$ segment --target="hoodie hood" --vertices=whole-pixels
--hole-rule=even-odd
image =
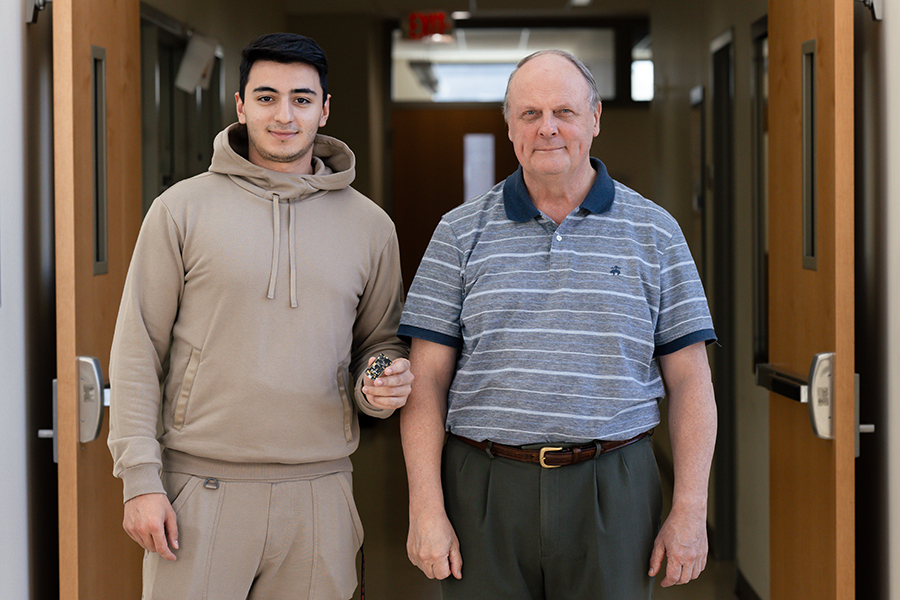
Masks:
[[[229,176],[240,186],[259,196],[271,199],[274,193],[281,198],[290,200],[307,198],[312,195],[319,195],[323,192],[343,189],[349,186],[355,178],[355,156],[346,144],[334,138],[320,134],[316,136],[313,148],[312,173],[303,175],[274,171],[255,165],[248,160],[249,144],[246,126],[234,123],[218,134],[214,142],[214,153],[209,171]]]
[[[234,123],[218,134],[214,141],[214,153],[209,171],[230,177],[234,183],[254,195],[272,201],[273,217],[273,240],[271,273],[267,295],[268,299],[274,299],[278,273],[278,262],[281,240],[281,204],[287,204],[291,288],[291,306],[297,308],[297,267],[295,247],[296,202],[321,197],[328,192],[342,190],[350,186],[355,177],[355,156],[348,146],[335,138],[319,134],[315,138],[312,153],[312,174],[284,173],[267,169],[249,162],[249,143],[246,125]]]

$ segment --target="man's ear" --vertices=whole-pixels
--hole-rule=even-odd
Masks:
[[[330,112],[330,104],[331,94],[328,94],[326,99],[323,105],[323,110],[322,115],[319,122],[319,127],[323,127],[326,123]]]
[[[236,109],[238,120],[241,124],[246,124],[246,118],[244,112],[244,104],[240,96],[240,92],[235,92]]]

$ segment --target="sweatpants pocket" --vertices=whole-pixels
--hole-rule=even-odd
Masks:
[[[197,477],[184,473],[168,472],[163,472],[162,477],[163,485],[167,492],[168,498],[174,510],[177,514],[200,483],[201,479]]]

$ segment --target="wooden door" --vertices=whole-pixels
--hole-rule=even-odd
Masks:
[[[494,135],[494,163],[495,183],[503,180],[518,168],[518,161],[508,137],[508,129],[498,105],[487,107],[438,106],[396,106],[392,112],[392,159],[393,163],[392,196],[392,211],[401,250],[401,264],[404,284],[409,288],[435,228],[444,214],[467,200],[464,196],[464,135],[471,133],[486,133]]]
[[[105,424],[97,440],[79,444],[79,414],[76,397],[76,355],[97,356],[105,374],[108,370],[110,346],[126,271],[141,222],[140,16],[138,0],[57,0],[53,2],[55,215],[58,390],[60,599],[105,600],[139,598],[141,549],[122,530],[122,486],[112,475],[112,462],[106,443],[108,428]],[[95,105],[100,107],[98,120],[92,117]]]
[[[854,209],[853,2],[836,0],[769,0],[769,190],[770,363],[795,373],[807,373],[815,353],[835,352],[833,379],[833,440],[821,439],[812,432],[807,406],[772,393],[770,402],[771,599],[792,600],[803,598],[853,600],[855,591],[854,470]],[[804,113],[812,116],[804,151]],[[804,203],[804,191],[813,202]],[[804,238],[804,217],[809,225]],[[810,93],[804,96],[804,80]]]

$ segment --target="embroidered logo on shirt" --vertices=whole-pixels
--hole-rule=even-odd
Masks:
[[[620,275],[621,273],[620,267],[616,266],[614,266],[610,271],[610,273],[616,276]]]

